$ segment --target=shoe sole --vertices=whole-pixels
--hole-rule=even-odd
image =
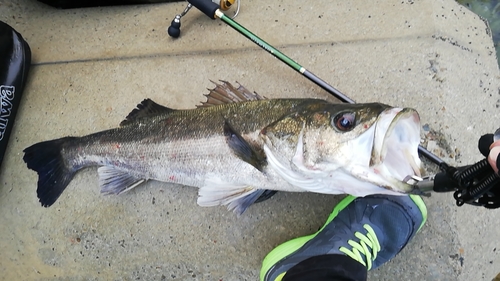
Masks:
[[[316,233],[290,240],[280,245],[273,250],[264,258],[260,275],[260,280],[264,281],[267,272],[276,264],[283,259],[291,255],[301,248],[306,243],[318,235],[338,214],[341,211],[357,198],[350,195],[337,204],[325,223]],[[423,220],[417,231],[418,233],[425,223],[427,218],[427,209],[424,202],[420,196],[416,195],[409,195],[412,200],[419,209],[422,215]],[[286,272],[284,272],[273,281],[280,281]]]

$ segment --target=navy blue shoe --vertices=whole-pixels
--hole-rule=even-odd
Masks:
[[[427,209],[421,197],[414,195],[404,196],[373,195],[357,198],[349,195],[336,206],[324,225],[317,233],[291,240],[279,246],[269,253],[264,260],[260,275],[260,281],[277,281],[282,280],[288,270],[299,263],[309,258],[322,255],[340,254],[348,256],[365,266],[367,270],[375,269],[398,254],[425,223],[427,216]]]

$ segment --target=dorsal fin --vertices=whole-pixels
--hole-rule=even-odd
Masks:
[[[218,80],[221,82],[220,84],[213,81],[210,81],[216,85],[214,89],[208,89],[210,94],[204,95],[207,97],[207,101],[204,102],[196,107],[206,107],[223,104],[234,103],[246,101],[257,100],[262,100],[267,98],[261,96],[255,92],[251,92],[243,86],[237,82],[239,88],[235,88],[232,84],[228,82],[223,80]]]
[[[150,99],[145,99],[139,104],[138,104],[136,108],[131,111],[125,119],[125,120],[120,123],[120,127],[126,125],[140,118],[145,117],[152,116],[174,112],[175,110],[158,104]]]

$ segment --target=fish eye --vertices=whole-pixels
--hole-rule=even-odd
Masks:
[[[341,131],[349,131],[354,128],[355,124],[355,114],[351,112],[343,112],[345,113],[341,113],[334,117],[333,122],[334,127]]]

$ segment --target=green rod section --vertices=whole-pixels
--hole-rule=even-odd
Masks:
[[[247,29],[236,22],[219,10],[216,9],[215,16],[219,18],[234,29],[271,54],[289,66],[332,95],[341,101],[345,103],[355,103],[354,101],[330,85],[326,82],[309,71],[299,64],[270,45]]]
[[[304,68],[296,62],[267,43],[245,28],[234,21],[229,17],[224,15],[220,10],[216,10],[216,16],[236,30],[267,51],[271,54],[284,62],[289,66],[302,74],[306,69]]]

